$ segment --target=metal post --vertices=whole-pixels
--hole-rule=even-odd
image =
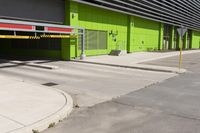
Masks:
[[[179,63],[179,71],[181,69],[182,61],[182,54],[183,42],[183,38],[181,36],[181,43],[180,50]]]
[[[81,53],[80,58],[81,60],[85,58],[86,57],[85,52],[85,29],[82,29],[82,37],[81,41],[82,39],[81,48]]]
[[[184,36],[187,31],[187,29],[182,26],[180,26],[182,27],[177,29],[177,30],[180,36],[181,41],[180,39],[181,43],[182,44],[178,44],[180,45],[180,49],[179,62],[179,71],[181,69],[182,61],[182,53],[183,45],[184,41],[183,43],[184,39],[183,41]]]

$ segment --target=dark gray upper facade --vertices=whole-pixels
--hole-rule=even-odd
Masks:
[[[64,23],[65,15],[65,0],[0,0],[0,18],[5,18],[21,20],[27,20],[41,22],[55,23],[59,23],[63,24]]]
[[[200,30],[200,0],[72,0],[77,2],[91,5],[96,6],[103,8],[120,12],[149,19],[177,26],[181,26],[182,25],[186,27],[191,29]]]

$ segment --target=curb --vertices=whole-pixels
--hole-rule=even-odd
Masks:
[[[125,68],[136,69],[142,70],[155,71],[159,72],[174,73],[179,74],[184,73],[188,70],[185,69],[180,69],[180,70],[176,68],[170,67],[157,66],[143,65],[136,64],[131,66],[123,65],[110,64],[104,63],[93,62],[85,61],[75,60],[71,60],[72,62],[85,63],[89,64],[102,65],[106,66],[119,67]],[[157,67],[158,68],[153,68],[153,67]]]
[[[133,67],[137,68],[136,67],[139,69],[147,70],[152,71],[166,72],[170,73],[174,73],[179,74],[187,72],[187,70],[185,69],[181,69],[173,67],[160,66],[154,65],[148,65],[144,64],[146,65],[141,64],[137,64]]]
[[[148,59],[136,62],[134,65],[123,65],[111,64],[107,63],[95,62],[82,60],[76,59],[70,61],[74,62],[85,63],[92,64],[108,66],[117,67],[121,67],[125,68],[136,69],[152,71],[163,72],[170,73],[174,73],[179,74],[187,72],[187,70],[186,69],[182,69],[178,70],[180,69],[173,67],[158,66],[148,65],[143,65],[139,63],[144,63],[144,62],[157,60],[166,58],[178,56],[179,55],[179,51],[176,51],[178,52],[174,52],[172,55],[168,55],[164,56],[151,59]],[[189,51],[185,51],[184,50],[183,55],[193,54],[194,53],[199,53],[200,51],[200,50],[190,50]],[[155,68],[156,67],[158,68]]]
[[[64,106],[59,110],[52,115],[45,118],[37,122],[33,123],[33,124],[16,130],[9,132],[7,133],[30,133],[39,132],[44,131],[44,130],[49,128],[51,123],[52,124],[54,125],[58,123],[67,117],[72,112],[73,108],[73,101],[71,96],[63,91],[54,88],[54,90],[55,90],[60,93],[66,98],[66,102]]]

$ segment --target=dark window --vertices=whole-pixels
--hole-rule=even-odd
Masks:
[[[21,49],[26,49],[41,50],[61,50],[61,39],[43,39],[33,40],[35,39],[31,40],[27,40],[15,39],[13,40],[11,40],[12,48]]]

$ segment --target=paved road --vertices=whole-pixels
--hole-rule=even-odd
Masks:
[[[200,66],[199,58],[200,60],[200,54],[193,54],[184,56],[184,67],[188,68],[189,72],[180,75],[167,80],[164,82],[146,87],[142,89],[133,92],[110,101],[98,104],[89,108],[84,108],[76,109],[74,113],[67,119],[54,128],[48,130],[43,133],[47,133],[105,133],[199,133],[200,131],[200,74],[199,70]],[[158,60],[150,64],[173,66],[177,66],[177,61],[174,61],[179,57],[175,57],[162,60]]]
[[[176,75],[177,74],[168,73],[156,72],[136,70],[121,68],[110,67],[95,65],[79,63],[59,61],[54,61],[48,62],[43,64],[59,66],[59,69],[51,70],[30,67],[8,63],[4,62],[0,63],[0,74],[3,75],[10,76],[10,77],[22,80],[28,83],[33,83],[40,84],[53,83],[58,84],[51,87],[63,90],[70,94],[73,98],[75,103],[82,107],[86,107],[112,99],[112,98],[120,96],[139,89],[154,83],[156,83]],[[35,62],[41,62],[40,60]]]
[[[199,68],[200,55],[199,57],[200,53],[192,53],[194,54],[183,55],[183,61],[182,68],[184,68],[194,72],[194,71],[197,72],[199,71],[198,66]],[[178,67],[179,65],[179,56],[174,56],[176,57],[172,57],[158,60],[142,63],[140,64],[154,65],[165,66],[174,67]]]

